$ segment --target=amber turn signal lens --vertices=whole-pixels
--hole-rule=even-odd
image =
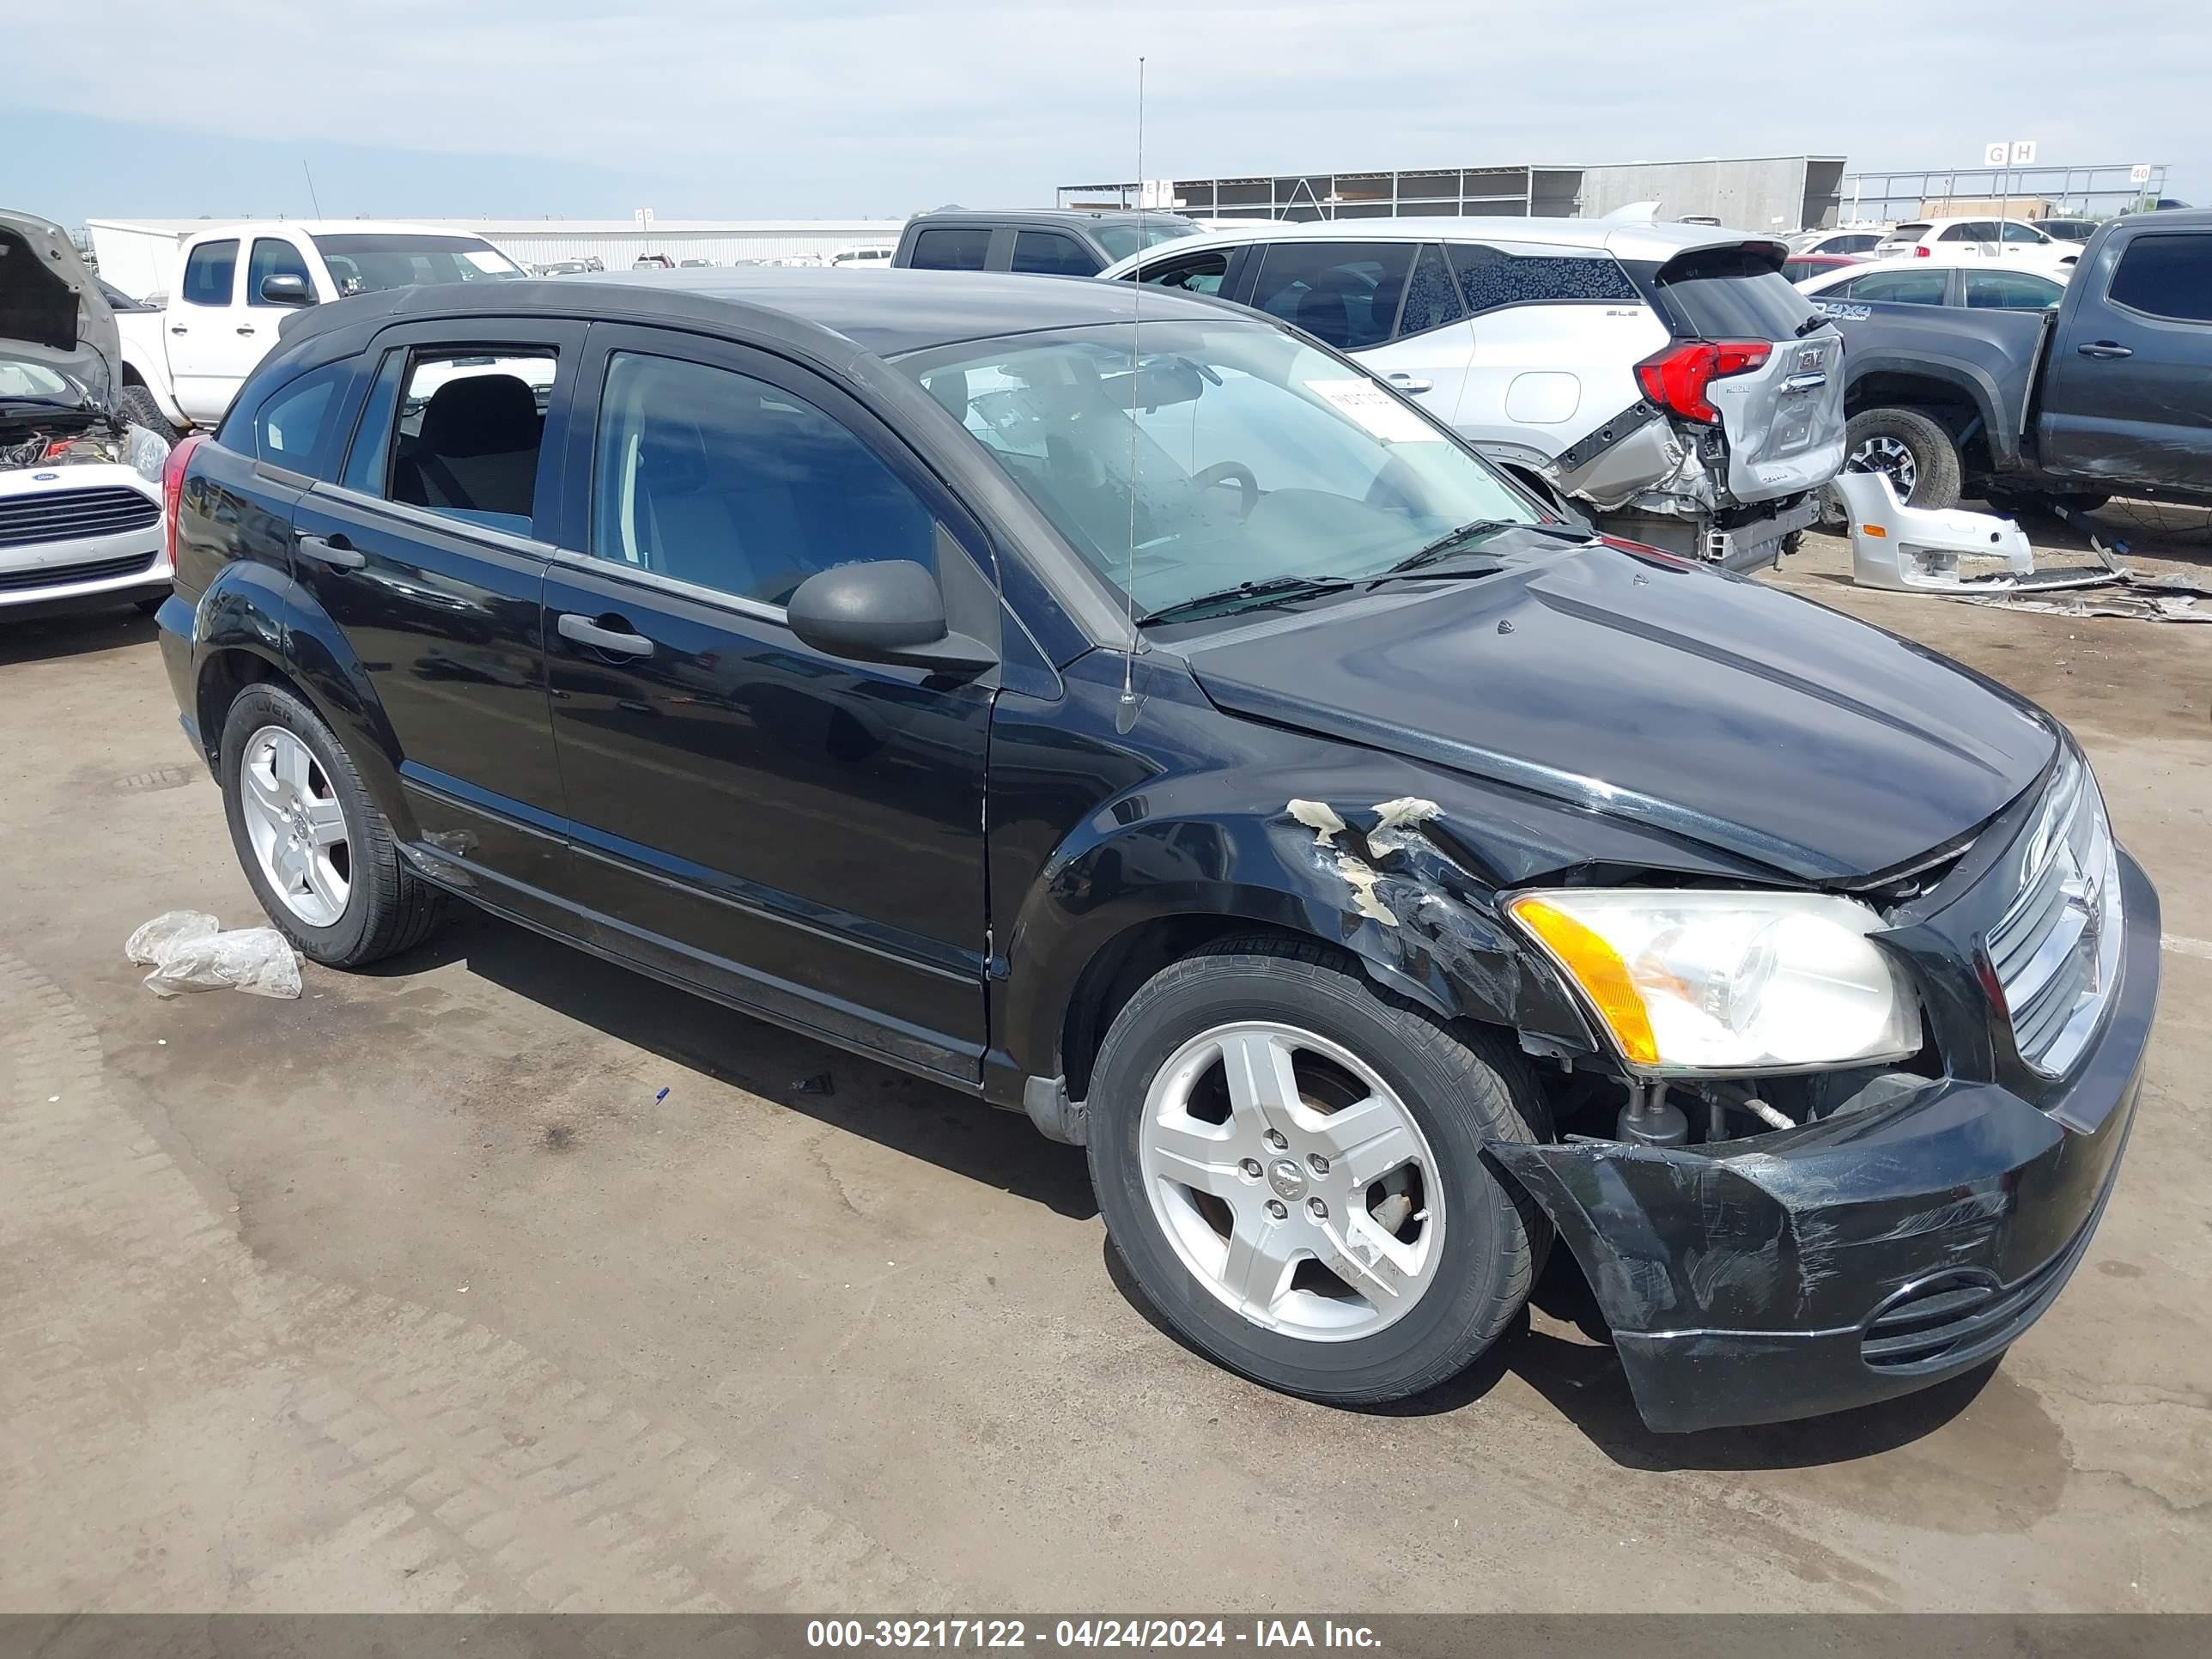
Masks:
[[[1540,939],[1586,995],[1608,1026],[1626,1060],[1636,1064],[1656,1065],[1660,1058],[1658,1046],[1642,1000],[1632,983],[1626,963],[1610,945],[1583,923],[1533,896],[1523,896],[1510,903],[1512,915]]]

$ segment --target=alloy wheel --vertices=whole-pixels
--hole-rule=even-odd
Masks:
[[[1917,479],[1917,465],[1911,449],[1899,439],[1887,435],[1875,435],[1866,440],[1846,458],[1845,470],[1858,472],[1879,472],[1887,474],[1900,501],[1909,501]]]
[[[322,767],[302,740],[287,727],[273,725],[258,727],[245,744],[240,764],[240,802],[247,837],[265,881],[295,920],[312,927],[329,927],[343,915],[350,891],[351,850],[343,809]]]
[[[1251,1021],[1215,1028],[1185,1042],[1154,1075],[1138,1132],[1139,1160],[1152,1212],[1183,1265],[1211,1294],[1257,1326],[1306,1340],[1336,1341],[1370,1336],[1404,1316],[1436,1279],[1446,1221],[1440,1170],[1413,1113],[1373,1068],[1341,1045],[1291,1024]]]

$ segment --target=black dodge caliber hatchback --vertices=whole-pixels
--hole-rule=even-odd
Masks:
[[[1586,1273],[1645,1419],[1668,1431],[1808,1415],[1919,1388],[1998,1353],[2053,1301],[2087,1246],[2127,1137],[2157,987],[2157,898],[2115,838],[2082,753],[2050,716],[1925,650],[1785,594],[1559,523],[1398,393],[1292,328],[1198,296],[1009,275],[768,271],[400,290],[297,315],[212,441],[179,447],[167,483],[178,586],[159,619],[183,724],[218,776],[240,860],[272,920],[318,963],[355,967],[417,943],[455,896],[745,1012],[784,1023],[1014,1110],[1086,1152],[1110,1235],[1143,1293],[1197,1349],[1268,1385],[1326,1401],[1380,1402],[1447,1379],[1507,1331],[1556,1237]]]

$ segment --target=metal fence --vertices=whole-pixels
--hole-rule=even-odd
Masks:
[[[2019,203],[2024,207],[2047,204],[2053,216],[2109,217],[2145,205],[2166,195],[2166,164],[2119,163],[2074,166],[1978,167],[1860,172],[1844,175],[1840,184],[1838,220],[1844,225],[1884,223],[1917,217],[1930,203]],[[2022,211],[2014,216],[2040,216]]]

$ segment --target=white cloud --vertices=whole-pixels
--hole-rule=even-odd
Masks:
[[[1046,200],[1055,184],[1133,175],[1135,58],[1149,57],[1148,172],[1156,176],[1531,161],[1599,161],[1717,155],[1843,153],[1863,166],[1972,164],[1988,138],[2033,136],[2050,161],[2201,161],[2203,87],[2212,82],[2212,27],[2197,9],[2142,0],[2020,0],[2000,12],[1717,0],[1671,8],[1618,0],[1570,4],[1425,3],[1078,5],[822,0],[799,4],[386,0],[372,8],[206,0],[190,7],[112,0],[98,14],[111,53],[88,52],[83,14],[34,6],[9,19],[11,95],[37,106],[264,140],[311,139],[428,152],[519,155],[668,179],[664,212],[683,211],[687,190],[754,212],[896,211],[938,201]]]

